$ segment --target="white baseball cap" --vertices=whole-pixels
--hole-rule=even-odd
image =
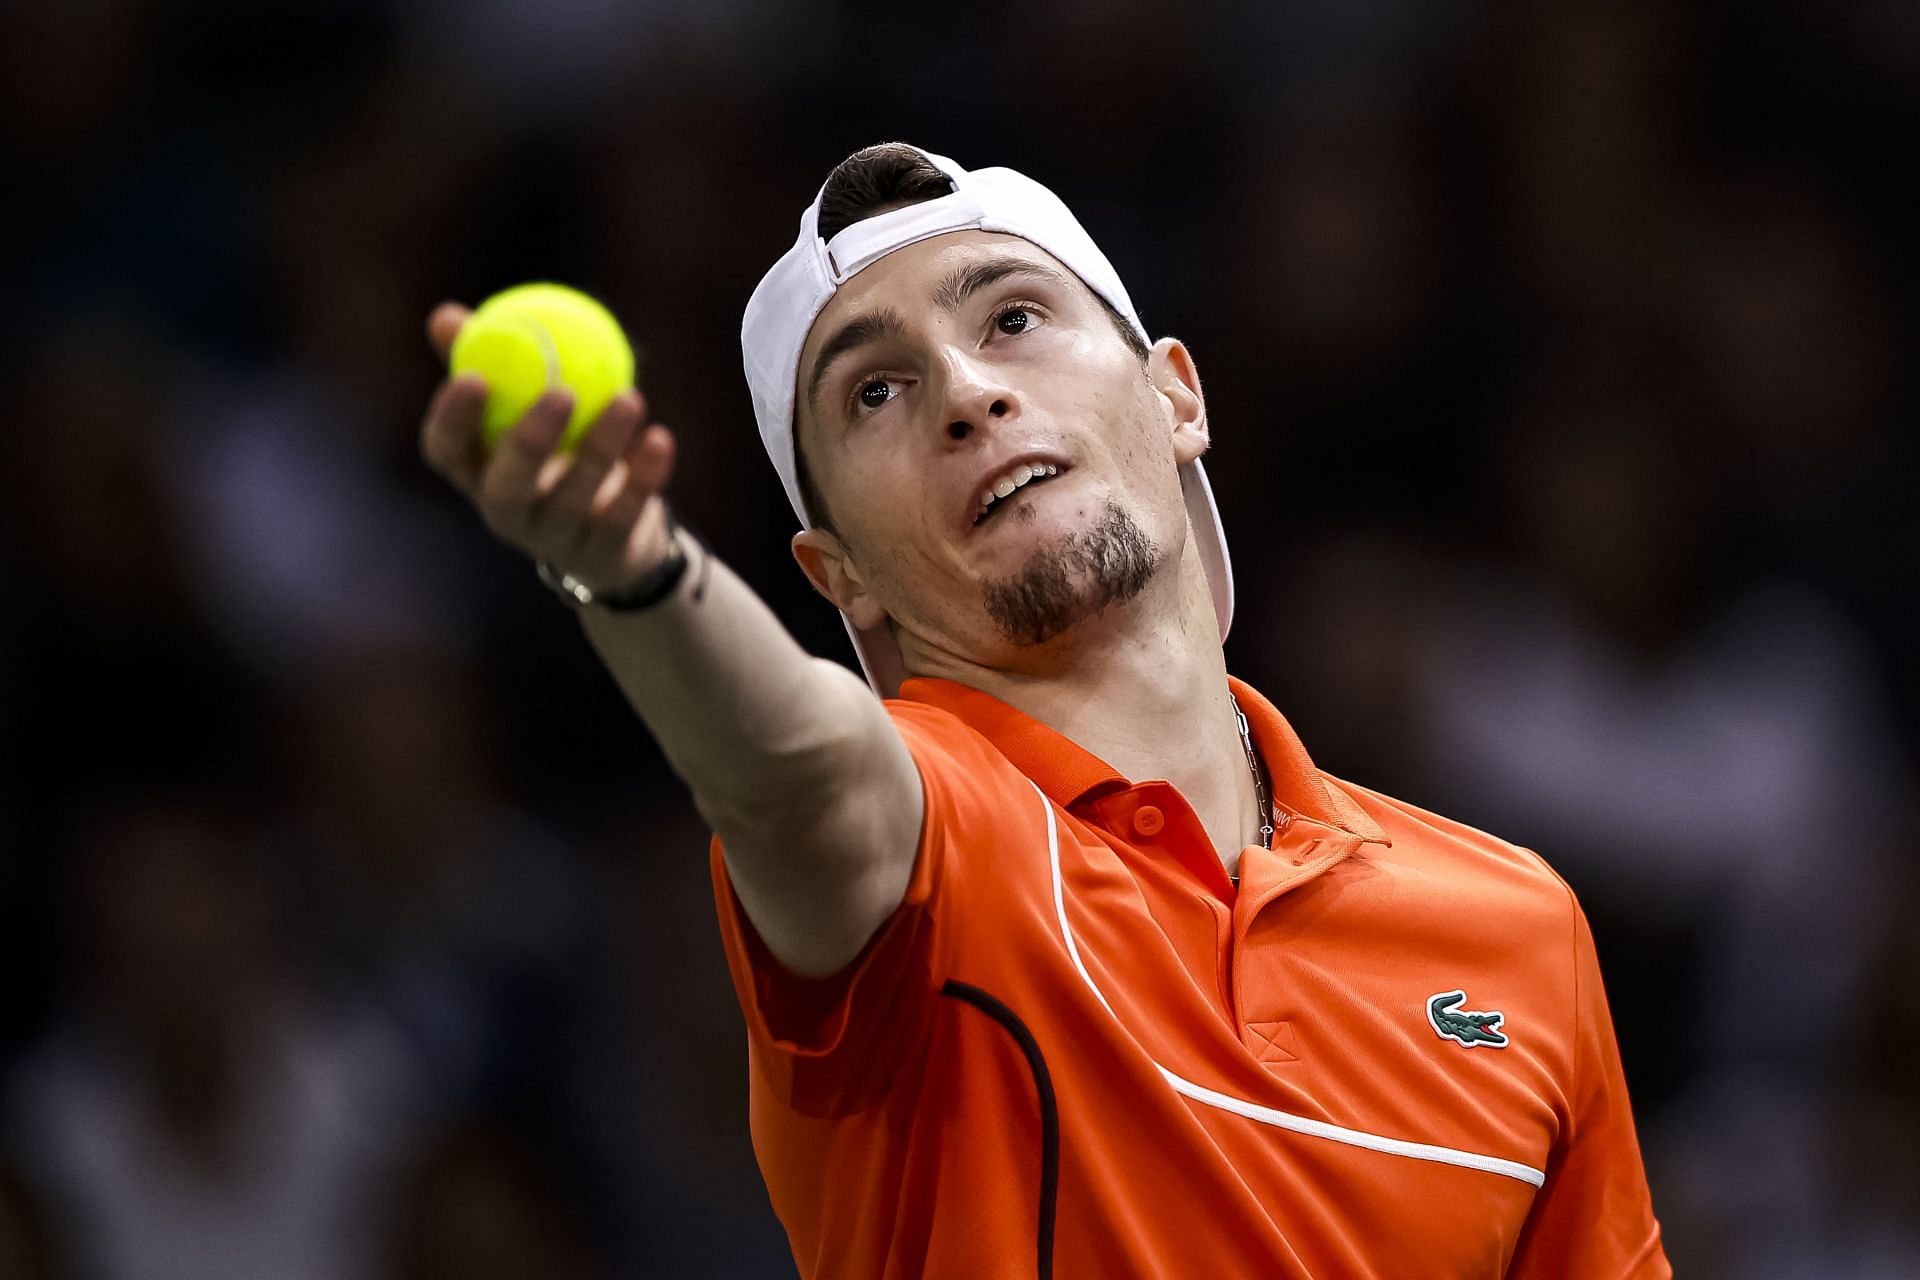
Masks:
[[[743,358],[761,438],[801,525],[812,525],[797,481],[794,408],[800,357],[812,325],[840,285],[887,254],[930,237],[969,229],[1020,236],[1051,254],[1110,304],[1145,341],[1150,341],[1114,268],[1062,201],[1044,186],[1008,168],[964,169],[949,158],[914,148],[952,180],[952,193],[856,221],[827,241],[818,234],[819,195],[802,214],[797,240],[760,281],[749,301],[742,324]],[[1231,564],[1213,495],[1199,459],[1180,465],[1185,504],[1208,581],[1223,642],[1234,612]],[[890,622],[862,630],[847,620],[848,630],[869,682],[882,697],[893,697],[907,674]]]

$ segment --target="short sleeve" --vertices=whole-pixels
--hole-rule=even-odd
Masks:
[[[1576,903],[1573,907],[1576,1023],[1571,1112],[1549,1160],[1546,1182],[1536,1198],[1507,1275],[1514,1280],[1542,1280],[1576,1275],[1586,1280],[1672,1280],[1653,1211],[1612,1022],[1588,925]]]
[[[722,938],[732,979],[748,1026],[751,1057],[762,1082],[779,1102],[802,1114],[821,1117],[851,1114],[879,1102],[902,1066],[922,1047],[950,946],[956,833],[966,830],[963,797],[967,729],[943,713],[888,704],[896,725],[916,764],[925,797],[923,822],[910,881],[902,902],[846,970],[824,979],[803,979],[785,970],[766,948],[732,888],[720,839],[711,841],[711,863]]]

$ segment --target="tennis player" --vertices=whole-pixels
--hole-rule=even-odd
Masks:
[[[1061,200],[1029,178],[889,143],[837,166],[746,308],[742,348],[760,434],[802,525],[791,550],[808,579],[844,616],[868,680],[802,650],[752,591],[675,521],[664,500],[674,443],[633,394],[615,401],[573,456],[555,452],[571,405],[552,391],[489,454],[481,444],[482,383],[464,376],[441,386],[422,426],[423,453],[565,599],[715,830],[712,866],[722,937],[750,1036],[752,1139],[804,1277],[1008,1277],[1635,1278],[1668,1276],[1591,937],[1573,894],[1535,853],[1318,771],[1278,710],[1226,671],[1221,647],[1234,606],[1230,558],[1203,467],[1211,430],[1195,361],[1178,339],[1149,340],[1115,271]],[[443,354],[467,313],[448,303],[428,325]]]

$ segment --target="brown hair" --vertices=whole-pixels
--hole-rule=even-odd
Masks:
[[[829,175],[820,198],[818,234],[827,241],[853,223],[896,208],[939,198],[954,190],[950,178],[917,150],[903,143],[885,143],[863,148],[839,163]]]

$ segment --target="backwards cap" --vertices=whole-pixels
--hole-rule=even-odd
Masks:
[[[950,178],[952,193],[854,222],[828,241],[818,234],[820,196],[802,213],[797,241],[764,276],[750,298],[742,324],[743,358],[761,438],[801,525],[811,525],[797,479],[794,410],[800,357],[811,327],[840,285],[888,254],[931,237],[968,229],[1019,236],[1051,254],[1114,308],[1143,340],[1150,341],[1116,272],[1064,203],[1046,187],[1012,170],[999,167],[967,171],[948,158],[913,148]],[[1231,565],[1216,508],[1204,470],[1197,458],[1180,466],[1185,503],[1208,581],[1222,641],[1228,632],[1233,609]],[[869,682],[882,697],[894,697],[907,672],[889,623],[861,630],[846,624]]]

